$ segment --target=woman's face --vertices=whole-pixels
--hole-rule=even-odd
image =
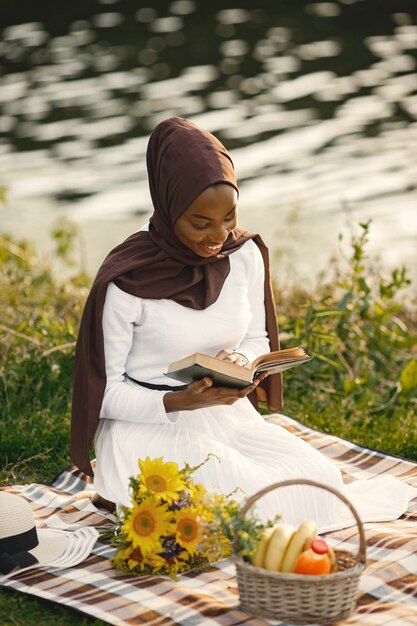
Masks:
[[[180,242],[199,256],[204,257],[209,257],[220,252],[229,234],[237,226],[237,191],[229,184],[217,184],[209,187],[198,196],[178,219],[174,226],[174,232]]]

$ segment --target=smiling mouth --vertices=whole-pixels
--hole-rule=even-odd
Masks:
[[[215,244],[211,245],[202,243],[199,244],[206,250],[212,253],[215,253],[220,251],[223,245],[224,244]]]

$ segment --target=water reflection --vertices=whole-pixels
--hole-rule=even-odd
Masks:
[[[372,246],[387,264],[405,262],[417,269],[417,155],[417,29],[410,0],[387,0],[375,11],[373,0],[279,3],[263,0],[258,5],[242,0],[239,8],[181,0],[139,8],[133,0],[103,0],[80,7],[64,6],[59,20],[44,1],[22,18],[12,5],[2,18],[0,93],[0,183],[10,186],[11,209],[1,211],[3,228],[44,240],[48,224],[61,212],[83,224],[90,244],[89,269],[93,271],[106,251],[145,219],[150,209],[144,158],[148,133],[158,121],[173,114],[189,117],[218,135],[232,149],[242,188],[240,208],[242,225],[265,233],[269,243],[281,249],[280,265],[294,266],[302,276],[308,276],[325,262],[336,243],[336,233],[361,220],[374,219]],[[288,254],[289,237],[296,242]]]

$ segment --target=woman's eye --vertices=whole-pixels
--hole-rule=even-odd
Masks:
[[[209,226],[208,224],[202,225],[200,225],[192,224],[193,228],[194,228],[198,230],[205,230]]]
[[[201,224],[195,224],[191,223],[191,225],[194,229],[199,230],[205,230],[211,227],[211,223]],[[226,216],[224,219],[225,223],[229,223],[234,221],[236,218],[236,212],[233,212],[230,216]]]

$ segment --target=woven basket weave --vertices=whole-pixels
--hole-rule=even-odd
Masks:
[[[355,608],[359,578],[365,567],[366,561],[366,549],[363,525],[353,505],[340,493],[331,487],[306,479],[298,479],[275,483],[259,491],[246,501],[239,514],[241,519],[258,499],[274,489],[297,484],[317,487],[332,493],[345,503],[354,516],[359,532],[359,550],[356,556],[347,551],[335,549],[338,572],[325,575],[307,575],[278,573],[253,566],[237,556],[239,549],[238,540],[234,545],[234,556],[241,607],[246,612],[271,619],[287,621],[295,624],[332,623],[350,615]]]

